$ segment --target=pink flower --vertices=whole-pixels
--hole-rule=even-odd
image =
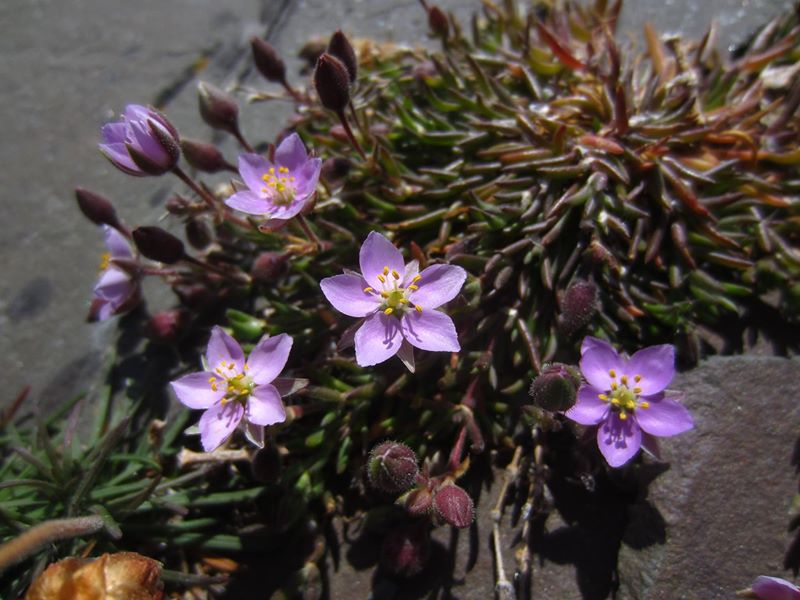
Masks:
[[[107,252],[103,254],[100,267],[100,275],[93,291],[93,300],[89,320],[104,320],[132,309],[141,301],[140,290],[138,278],[131,273],[135,270],[134,256],[127,241],[123,235],[108,225],[102,226]]]
[[[242,212],[272,219],[288,220],[300,212],[315,192],[321,168],[321,158],[309,158],[303,142],[297,134],[293,133],[284,139],[276,148],[274,164],[266,158],[257,154],[242,154],[239,158],[239,172],[248,189],[234,194],[225,201],[227,205]]]
[[[114,166],[128,174],[136,176],[161,175],[172,169],[180,157],[180,144],[177,130],[164,116],[154,109],[139,105],[131,104],[126,107],[120,121],[106,124],[101,131],[103,142],[99,146],[101,151]]]
[[[383,362],[398,353],[409,368],[413,370],[413,352],[411,346],[425,350],[454,352],[461,350],[454,325],[449,316],[435,309],[451,300],[458,294],[466,279],[466,272],[461,267],[441,264],[433,265],[420,272],[417,260],[406,264],[400,252],[389,240],[379,233],[371,232],[360,249],[361,274],[349,272],[324,279],[320,285],[325,296],[337,310],[349,316],[366,317],[354,336],[356,360],[360,366],[370,366]]]
[[[292,338],[284,333],[274,337],[264,336],[255,347],[246,362],[241,346],[219,326],[213,328],[205,358],[206,371],[188,374],[170,383],[179,401],[191,409],[205,409],[199,421],[201,440],[204,450],[210,452],[222,445],[232,434],[242,420],[246,423],[245,433],[252,442],[263,447],[263,427],[283,422],[286,416],[279,388],[285,390],[291,386],[291,380],[276,379],[286,364],[293,342]]]
[[[774,577],[762,576],[758,576],[751,586],[750,591],[752,596],[748,594],[748,597],[754,597],[760,600],[800,600],[800,589],[791,583],[783,579]]]
[[[634,457],[642,445],[652,447],[656,444],[652,436],[667,437],[687,431],[693,427],[692,417],[685,408],[673,399],[666,397],[664,391],[675,375],[674,347],[670,345],[658,345],[639,350],[629,359],[621,357],[607,342],[588,336],[582,343],[580,367],[586,382],[578,391],[576,404],[564,413],[567,417],[583,425],[598,425],[597,440],[601,452],[611,467],[622,466]]]

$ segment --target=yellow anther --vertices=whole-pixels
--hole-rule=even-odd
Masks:
[[[393,311],[393,308],[389,307],[384,310],[384,314],[389,315],[391,315]]]
[[[638,383],[642,380],[642,376],[640,375],[635,375],[634,380],[637,384]]]
[[[400,276],[398,272],[396,270],[392,270],[391,272],[394,279],[399,280]]]
[[[650,407],[650,403],[646,401],[639,403],[639,408],[641,408],[645,409]]]
[[[275,169],[274,167],[270,167],[268,172],[270,175],[274,175],[275,171]]]
[[[403,298],[402,298],[397,301],[401,304],[407,304],[408,302],[409,301]]]
[[[598,397],[601,401],[608,401],[608,396],[605,394],[599,394]]]
[[[246,363],[243,368],[245,372],[249,371],[250,367],[249,364]]]
[[[244,378],[244,373],[239,373],[233,378],[236,380],[240,380]]]
[[[621,380],[621,381],[623,385],[627,385],[628,383],[628,379],[626,375],[622,375]]]
[[[421,279],[421,275],[417,274],[412,280],[412,283],[415,283]]]
[[[390,270],[389,270],[388,266],[384,266],[383,270],[383,274],[386,275],[388,275]]]
[[[106,252],[101,255],[101,259],[99,267],[99,271],[104,271],[109,267],[110,263],[111,255],[109,252]]]
[[[380,294],[380,296],[384,298],[388,298],[389,297],[389,293],[384,291],[381,291]]]
[[[619,415],[620,420],[626,420],[627,418],[627,414],[623,411],[621,411]]]
[[[218,390],[217,384],[214,382],[215,383],[211,383],[210,388],[211,386],[212,391],[217,392]]]
[[[413,285],[409,285],[407,289],[412,290],[418,290],[419,288],[418,286],[411,284]]]
[[[611,390],[615,391],[618,389],[618,385],[616,382],[612,382],[611,385]]]
[[[636,404],[634,401],[630,400],[626,402],[626,408],[629,410],[633,410],[636,408]]]
[[[386,282],[386,278],[383,275],[379,274],[378,273],[377,277],[381,283],[385,283]]]
[[[615,378],[616,378],[616,372],[614,369],[610,369],[609,372],[610,377]]]
[[[280,167],[279,170],[280,173],[288,173],[289,171],[289,169],[288,168],[284,166],[285,167]]]
[[[215,372],[219,374],[224,376],[224,374],[221,367],[217,367],[216,369],[215,367]]]
[[[633,390],[634,393],[637,394],[641,394],[642,390],[642,388],[638,387],[634,387]]]
[[[620,404],[620,403],[619,399],[615,398],[612,398],[610,402],[611,402],[611,404],[615,406],[619,406]]]
[[[366,293],[369,293],[373,291],[374,291],[372,287],[367,287],[362,290]]]
[[[216,377],[211,376],[208,380],[209,383],[214,383],[216,381]]]
[[[419,305],[415,305],[415,307],[416,311],[421,313],[423,310],[423,308]]]

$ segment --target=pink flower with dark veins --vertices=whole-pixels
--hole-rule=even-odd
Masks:
[[[383,362],[398,353],[408,368],[413,371],[413,346],[422,350],[456,352],[460,350],[455,327],[450,317],[436,309],[452,299],[459,293],[466,279],[466,272],[461,267],[442,264],[432,265],[420,272],[418,262],[414,260],[406,264],[399,250],[385,236],[371,231],[360,250],[360,273],[349,272],[324,279],[320,285],[325,296],[337,310],[349,316],[365,318],[354,337],[356,360],[360,366],[370,366]]]
[[[675,351],[672,345],[657,345],[640,350],[628,359],[621,356],[605,341],[587,336],[582,343],[580,368],[587,383],[578,390],[576,404],[563,414],[582,425],[598,425],[597,442],[600,450],[610,466],[619,467],[631,460],[643,444],[647,448],[656,447],[654,437],[666,437],[685,432],[693,427],[693,420],[686,408],[672,398],[666,396],[665,390],[675,375]]]

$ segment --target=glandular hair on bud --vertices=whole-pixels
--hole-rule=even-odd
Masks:
[[[468,493],[460,487],[454,484],[448,484],[441,487],[435,492],[433,500],[433,508],[437,517],[444,522],[458,528],[465,528],[470,526],[474,519],[475,515],[474,504]]]
[[[356,81],[358,68],[358,63],[356,54],[352,46],[347,38],[341,30],[337,30],[332,36],[328,44],[327,53],[339,59],[347,70],[348,76],[351,84]]]
[[[372,449],[369,456],[367,467],[367,472],[370,483],[375,488],[390,494],[402,493],[411,487],[415,482],[419,473],[419,468],[416,455],[409,447],[399,442],[389,441],[380,444]]]
[[[191,166],[200,171],[210,173],[214,173],[231,167],[218,148],[212,144],[189,138],[185,138],[181,140],[181,146],[185,159]]]
[[[254,62],[258,70],[267,80],[274,82],[281,83],[285,83],[286,71],[285,64],[273,46],[261,38],[255,36],[251,38],[251,46]]]
[[[561,314],[558,319],[558,324],[563,333],[569,337],[574,336],[587,326],[598,310],[597,288],[593,282],[585,280],[578,280],[571,284],[565,292],[561,302]]]
[[[411,516],[423,516],[431,512],[433,501],[433,495],[426,485],[412,489],[397,499],[396,504],[403,507]]]
[[[233,96],[213,85],[206,82],[199,82],[198,87],[198,97],[200,114],[204,121],[211,127],[233,133],[238,132],[238,104]]]
[[[580,373],[573,367],[560,363],[545,365],[540,374],[532,382],[529,393],[535,406],[553,412],[564,411],[573,406],[576,400],[577,391],[581,383]]]
[[[79,207],[84,216],[92,222],[99,225],[108,225],[117,229],[120,224],[115,210],[111,202],[104,197],[87,189],[78,187],[75,191],[76,199]]]
[[[144,226],[136,228],[132,233],[134,242],[137,248],[142,255],[149,259],[167,264],[172,264],[180,260],[185,257],[185,249],[182,241],[168,232],[160,228],[149,226]]]
[[[342,113],[350,100],[349,87],[350,80],[347,69],[339,59],[327,53],[323,53],[317,61],[313,79],[315,88],[321,102],[324,107],[337,113]]]

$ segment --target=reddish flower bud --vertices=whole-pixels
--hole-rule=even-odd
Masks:
[[[588,325],[592,318],[598,310],[597,291],[595,284],[590,281],[578,280],[573,283],[566,291],[561,303],[562,312],[558,320],[559,327],[568,337],[572,337]]]
[[[448,484],[438,489],[435,493],[433,501],[433,506],[436,516],[441,520],[457,528],[466,528],[473,522],[475,514],[474,504],[467,492],[458,486],[453,484]]]
[[[261,38],[255,36],[251,38],[251,47],[255,64],[260,73],[269,81],[280,83],[284,83],[286,76],[286,69],[285,64],[273,46]]]
[[[76,188],[75,193],[79,208],[86,218],[92,222],[99,225],[108,225],[116,229],[121,227],[115,210],[111,202],[104,197],[100,195],[83,188]]]
[[[327,53],[323,53],[318,59],[314,73],[314,84],[321,103],[324,107],[337,113],[342,113],[350,100],[349,87],[350,80],[347,69],[339,59]]]
[[[309,68],[313,68],[321,55],[326,52],[327,44],[326,40],[323,38],[313,38],[304,45],[298,52],[298,56],[307,62]]]
[[[148,325],[149,334],[152,340],[160,343],[169,344],[175,341],[181,337],[185,331],[188,323],[188,314],[186,310],[182,309],[170,309],[155,313],[150,319]]]
[[[186,221],[185,228],[186,237],[191,246],[199,250],[206,248],[211,242],[212,238],[212,234],[206,222],[197,218],[190,218]]]
[[[428,11],[428,23],[431,30],[435,35],[445,38],[448,36],[449,30],[449,21],[447,16],[443,10],[434,4]]]
[[[321,168],[321,177],[329,183],[333,183],[345,178],[349,173],[352,163],[348,159],[341,157],[331,157],[324,161]]]
[[[201,81],[198,85],[198,92],[199,108],[202,119],[212,128],[226,131],[235,135],[238,134],[238,105],[234,97],[216,86]]]
[[[184,157],[189,164],[196,169],[203,172],[212,173],[222,170],[229,170],[236,171],[236,168],[227,161],[217,147],[212,144],[189,138],[185,138],[180,141]]]
[[[259,283],[270,284],[274,283],[276,278],[282,275],[286,270],[288,259],[287,255],[276,252],[263,252],[257,256],[252,265],[250,274],[253,279]]]
[[[553,363],[544,367],[540,375],[534,379],[529,390],[534,405],[546,410],[555,412],[567,410],[575,403],[577,391],[581,383],[581,377],[577,370],[567,365],[560,363]]]
[[[425,524],[403,524],[392,530],[384,540],[381,549],[381,566],[394,575],[405,577],[411,577],[420,573],[424,568],[431,554],[430,534]]]
[[[354,50],[348,39],[341,30],[337,30],[332,36],[328,44],[327,53],[335,57],[341,61],[347,71],[349,78],[351,84],[355,82],[357,77],[358,61]]]
[[[167,264],[172,264],[184,258],[185,254],[183,242],[175,236],[160,228],[156,227],[145,226],[136,228],[132,234],[134,242],[142,255],[149,259]]]
[[[396,503],[404,508],[411,516],[422,516],[430,512],[433,504],[433,495],[426,485],[425,487],[414,488],[397,499]]]
[[[392,441],[387,441],[373,448],[370,454],[367,467],[367,471],[370,483],[375,488],[391,494],[401,493],[413,485],[419,473],[416,455],[407,445]]]

